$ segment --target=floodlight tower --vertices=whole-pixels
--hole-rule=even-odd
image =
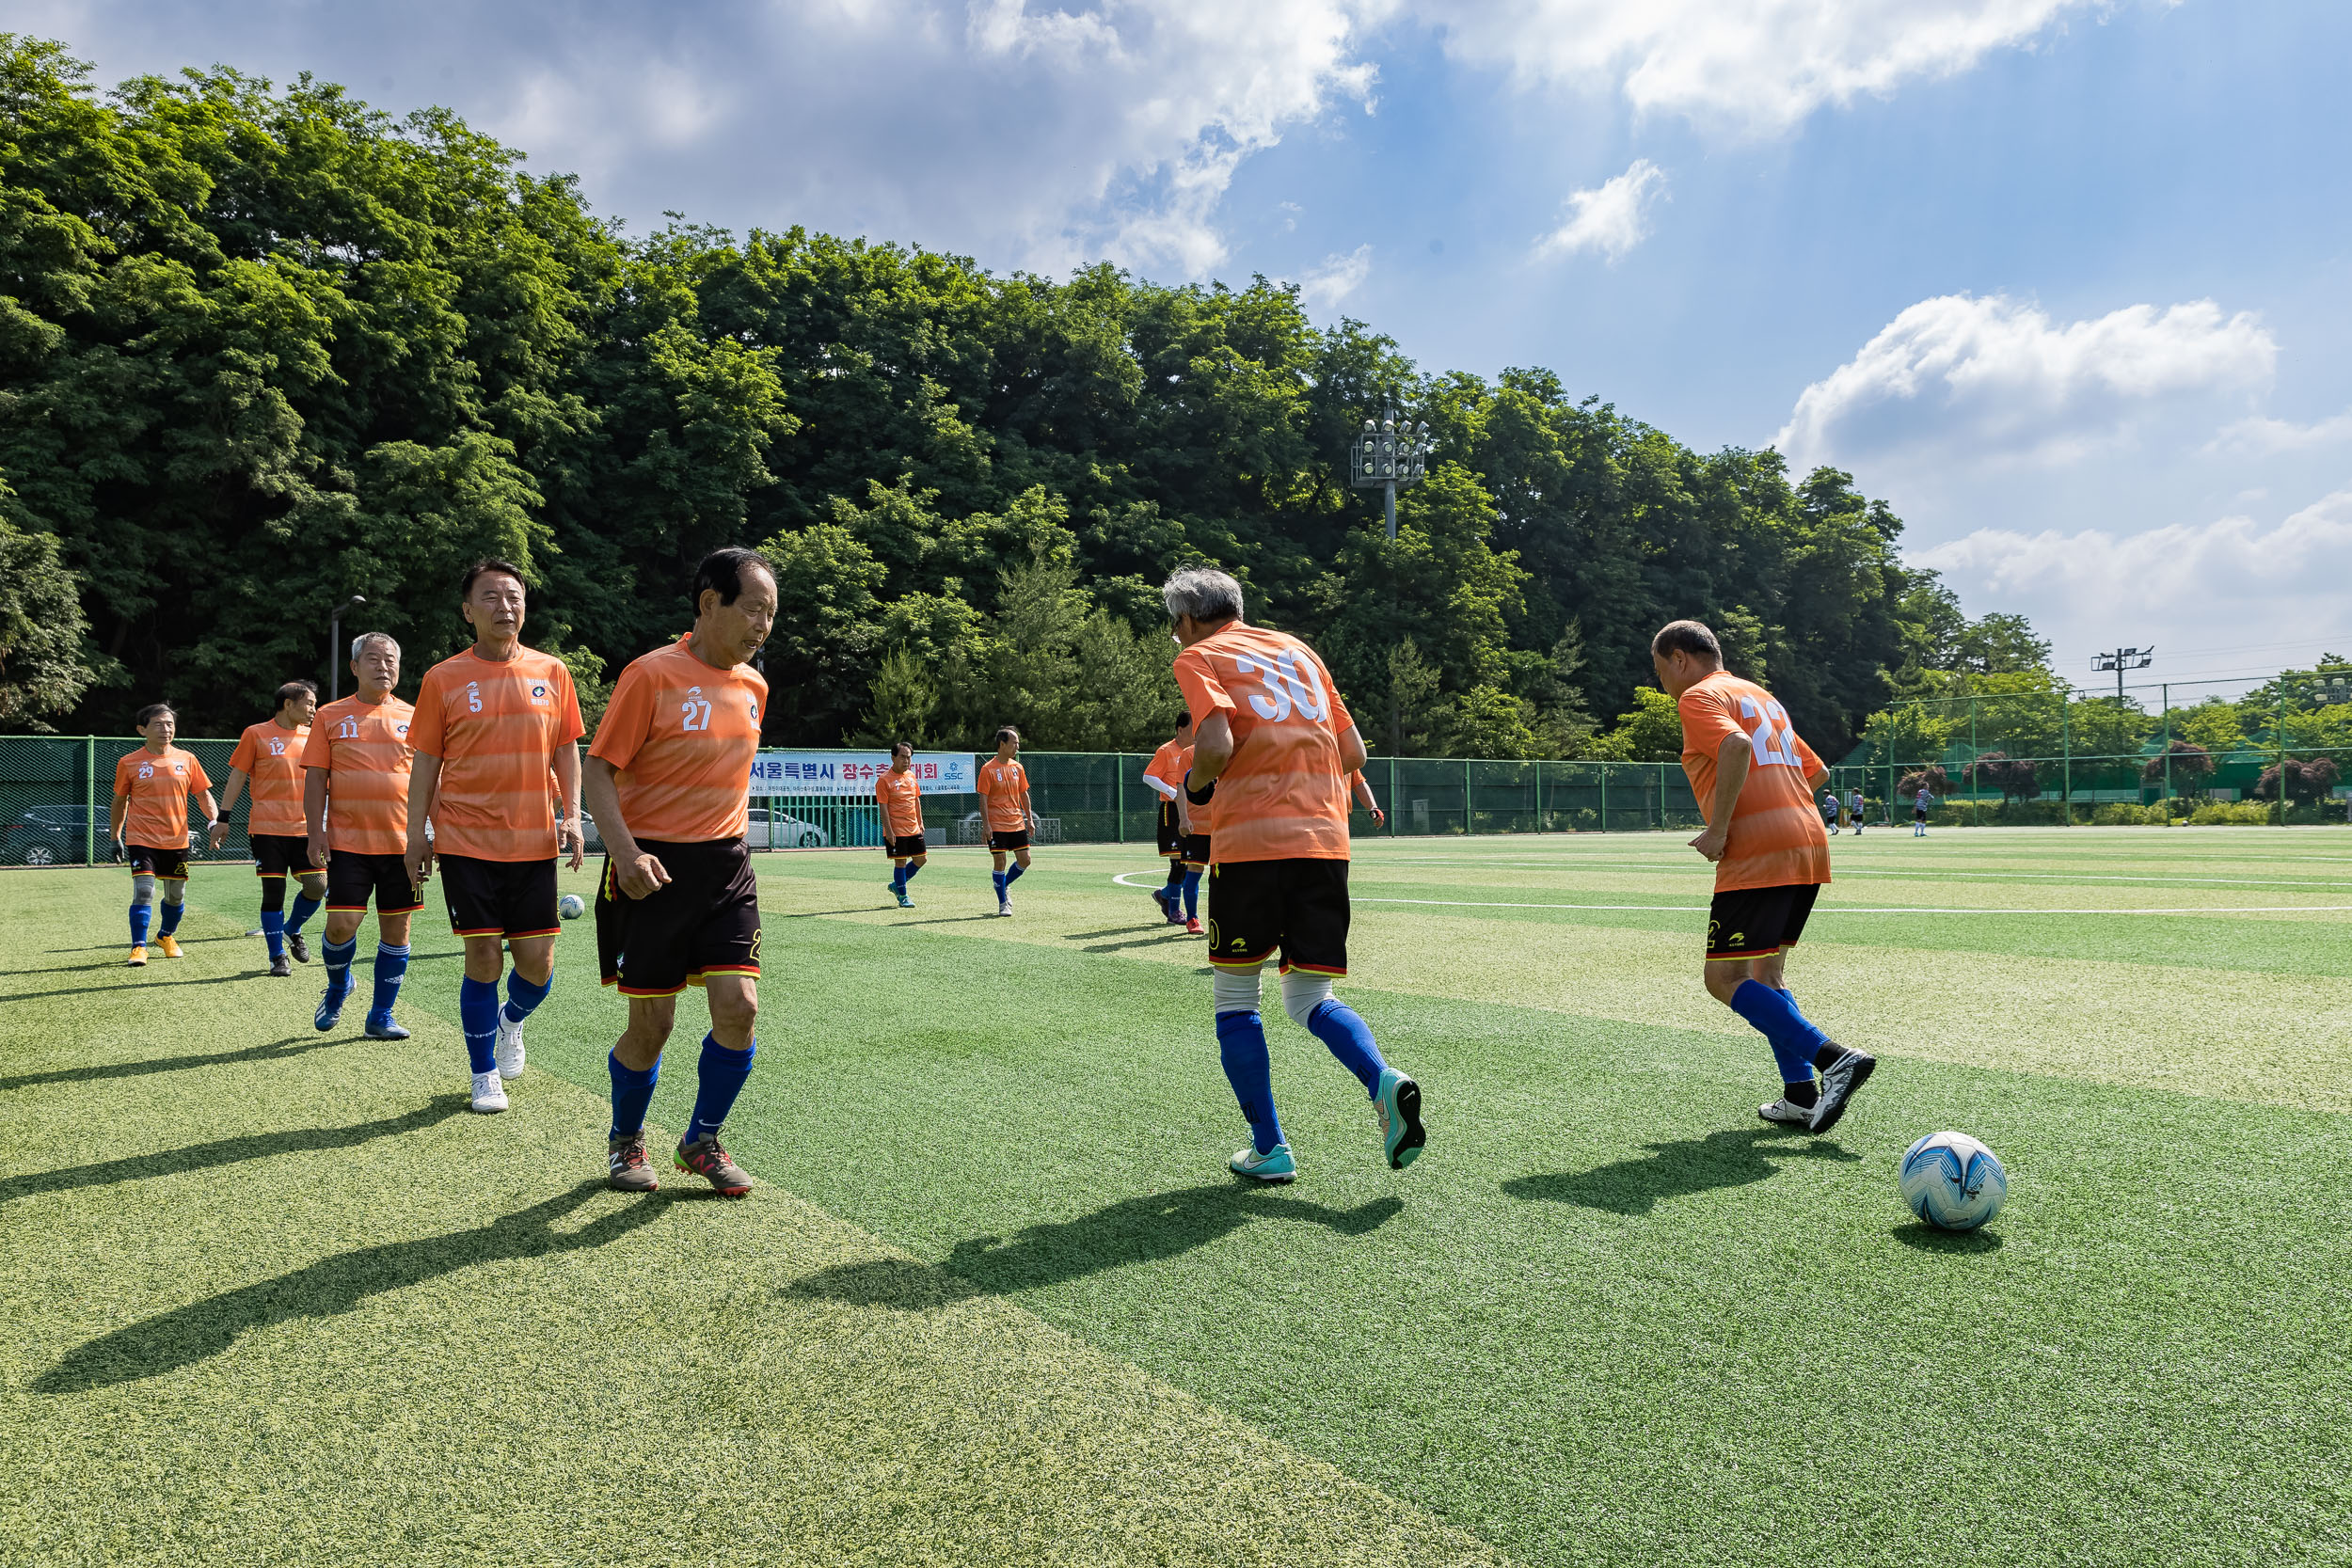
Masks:
[[[2123,647],[2114,650],[2094,654],[2094,669],[2103,672],[2113,671],[2117,677],[2117,697],[2120,706],[2124,697],[2123,674],[2127,671],[2143,669],[2152,665],[2154,648]]]
[[[1413,430],[1401,431],[1393,415],[1385,415],[1378,423],[1367,418],[1360,439],[1351,445],[1351,485],[1361,488],[1380,487],[1384,490],[1387,538],[1396,538],[1396,496],[1398,485],[1413,483],[1425,477],[1426,458],[1433,446],[1425,421]]]

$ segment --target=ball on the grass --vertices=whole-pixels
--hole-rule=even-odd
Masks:
[[[565,894],[559,902],[559,911],[562,918],[568,921],[579,918],[586,911],[586,905],[581,896],[576,894]]]
[[[1899,1166],[1899,1187],[1905,1202],[1919,1219],[1938,1228],[1956,1231],[1974,1230],[1992,1219],[2001,1209],[2007,1195],[2006,1172],[1997,1157],[1981,1141],[1963,1133],[1944,1130],[1920,1138],[1904,1152]]]

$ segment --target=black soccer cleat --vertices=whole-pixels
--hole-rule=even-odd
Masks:
[[[295,931],[288,931],[286,935],[288,949],[295,961],[306,964],[311,961],[309,946],[302,933]]]
[[[1817,1135],[1832,1130],[1844,1114],[1853,1097],[1867,1080],[1876,1066],[1875,1057],[1857,1050],[1840,1047],[1844,1053],[1820,1072],[1817,1103],[1814,1108],[1809,1130]]]

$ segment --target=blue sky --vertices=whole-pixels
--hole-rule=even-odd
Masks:
[[[1161,280],[1263,274],[1301,281],[1318,319],[1364,318],[1433,370],[1536,364],[1701,448],[1779,443],[1800,466],[1833,461],[1906,517],[1911,558],[1942,570],[1971,610],[2025,610],[2056,641],[2062,672],[2090,681],[2090,652],[2120,641],[2159,648],[2155,677],[2224,676],[2352,647],[2352,119],[2340,109],[2352,8],[2320,0],[1493,0],[1474,7],[1413,0],[806,0],[806,4],[389,0],[366,9],[309,0],[19,0],[10,27],[64,39],[104,80],[219,60],[282,80],[306,68],[393,110],[443,103],[525,150],[534,168],[578,172],[592,201],[643,231],[668,209],[735,229],[801,225],[921,244],[1050,273],[1105,257]]]

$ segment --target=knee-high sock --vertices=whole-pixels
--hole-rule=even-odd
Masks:
[[[172,896],[167,891],[163,900],[159,927],[160,934],[166,936],[174,934],[184,913],[184,889],[178,897]]]
[[[1217,1013],[1216,1022],[1222,1065],[1241,1110],[1250,1127],[1255,1150],[1262,1155],[1284,1141],[1275,1106],[1270,1079],[1270,1057],[1261,1015],[1257,1011]]]
[[[1159,893],[1164,902],[1170,902],[1180,894],[1185,874],[1185,866],[1181,858],[1172,858],[1168,863],[1168,870],[1166,882]]]
[[[718,1132],[750,1073],[756,1050],[755,1037],[740,1052],[721,1046],[710,1034],[705,1037],[698,1067],[698,1085],[696,1101],[683,1142],[691,1144]]]
[[[1335,1057],[1361,1082],[1368,1095],[1376,1094],[1386,1064],[1366,1023],[1354,1010],[1331,995],[1332,982],[1328,977],[1295,970],[1282,978],[1284,1007],[1291,1017],[1326,1044]]]
[[[518,1023],[527,1019],[551,990],[552,973],[546,983],[531,983],[516,971],[511,971],[508,975],[506,1000],[501,1012],[506,1022]]]
[[[373,962],[373,992],[371,1016],[389,1019],[395,1005],[410,958],[411,948],[408,944],[393,945],[379,942]]]
[[[472,1073],[479,1074],[496,1070],[496,1047],[500,1005],[497,981],[483,981],[468,976],[461,980],[460,996],[461,1024]]]
[[[312,897],[306,890],[295,895],[291,911],[286,919],[284,928],[289,933],[298,933],[305,923],[322,906],[322,900]]]
[[[1001,903],[1005,898],[1009,880],[1008,873],[1001,871],[992,871],[992,881]]]
[[[904,867],[904,882],[911,882],[914,876],[918,874],[922,867],[920,863],[910,861]]]
[[[133,879],[133,898],[129,908],[129,927],[133,945],[145,945],[152,918],[153,877],[135,873]]]
[[[1026,867],[1016,861],[1009,868],[1005,875],[1005,880],[1008,887],[1013,881],[1017,880],[1025,872]]]
[[[264,909],[261,915],[261,925],[269,957],[275,961],[285,957],[285,916],[281,911]]]
[[[1730,1003],[1732,1009],[1767,1037],[1785,1083],[1809,1082],[1817,1059],[1828,1052],[1830,1043],[1825,1034],[1803,1016],[1788,993],[1747,978],[1738,987]]]
[[[894,864],[889,885],[895,893],[903,893],[910,868],[904,863]]]
[[[1182,884],[1182,903],[1184,914],[1189,919],[1197,918],[1201,872],[1188,867],[1184,873]]]
[[[326,999],[331,1005],[340,1006],[350,990],[350,969],[357,953],[357,934],[339,942],[329,939],[322,944],[322,956],[326,974]]]
[[[614,1053],[607,1057],[612,1085],[612,1122],[610,1135],[618,1136],[642,1132],[647,1111],[659,1079],[660,1061],[641,1072],[624,1066]]]

